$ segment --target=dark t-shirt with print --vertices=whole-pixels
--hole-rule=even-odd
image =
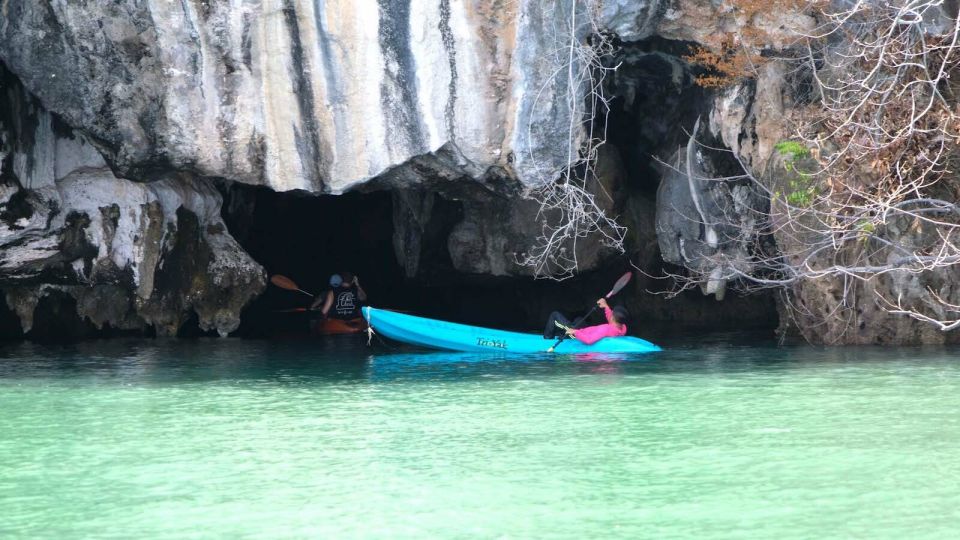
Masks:
[[[344,320],[355,319],[361,316],[360,305],[360,301],[357,292],[357,288],[352,286],[348,287],[342,286],[332,290],[334,297],[334,301],[328,317]]]

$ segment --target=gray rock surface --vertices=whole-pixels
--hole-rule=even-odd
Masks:
[[[486,0],[419,2],[292,1],[278,0],[151,2],[76,2],[64,0],[6,0],[0,18],[0,57],[48,109],[97,140],[111,165],[125,175],[140,177],[171,168],[281,189],[339,193],[408,161],[450,145],[460,170],[475,178],[492,166],[511,167],[521,182],[540,182],[543,171],[557,171],[567,159],[557,138],[566,136],[565,77],[554,76],[567,55],[557,53],[569,13],[569,0],[555,2]]]
[[[40,298],[52,289],[66,292],[78,301],[78,313],[100,327],[109,322],[114,328],[137,329],[152,325],[160,335],[174,335],[192,311],[196,312],[201,329],[226,334],[238,328],[240,309],[265,288],[264,270],[239,247],[226,230],[219,216],[220,195],[206,182],[181,176],[144,184],[118,179],[105,169],[88,169],[72,172],[51,187],[30,191],[26,205],[19,203],[31,215],[12,221],[0,221],[0,282],[7,294],[8,304],[15,307],[25,333],[32,327],[32,309]],[[10,191],[11,195],[0,200],[0,209],[7,209],[21,191]]]
[[[109,323],[113,328],[138,329],[153,326],[160,335],[174,335],[192,311],[197,312],[200,328],[226,334],[238,328],[240,309],[266,286],[262,268],[247,255],[227,232],[220,216],[221,195],[207,181],[185,173],[167,175],[151,183],[139,183],[116,177],[86,137],[66,126],[15,85],[7,82],[0,130],[0,284],[26,333],[32,328],[33,311],[42,297],[56,290],[76,299],[78,314],[99,327]]]
[[[699,120],[686,146],[679,149],[664,171],[657,195],[656,224],[657,237],[662,256],[665,261],[692,269],[700,275],[709,276],[703,287],[704,294],[715,294],[719,300],[724,296],[727,281],[738,272],[750,273],[752,269],[749,251],[759,232],[759,220],[765,214],[765,194],[756,189],[750,181],[742,179],[716,180],[728,177],[718,169],[716,162],[724,158],[723,153],[714,151],[701,133]]]
[[[539,232],[536,206],[520,197],[523,190],[550,180],[568,164],[568,139],[585,137],[579,126],[570,131],[569,69],[569,33],[583,40],[593,31],[613,32],[625,43],[654,38],[718,46],[727,35],[751,27],[767,37],[772,50],[785,46],[796,29],[809,29],[813,21],[785,10],[762,12],[747,20],[728,3],[714,0],[435,0],[215,0],[150,1],[2,0],[0,4],[0,59],[22,85],[0,67],[0,286],[26,329],[44,294],[65,294],[75,300],[78,314],[95,325],[134,329],[152,325],[160,334],[173,334],[193,311],[202,328],[227,333],[237,327],[240,309],[265,286],[263,271],[233,240],[219,216],[221,200],[211,179],[266,186],[273,190],[339,194],[354,189],[394,189],[394,250],[407,276],[417,276],[429,249],[440,241],[455,271],[465,274],[524,277],[530,271],[515,263]],[[788,134],[794,106],[785,87],[785,67],[776,61],[763,65],[755,81],[701,97],[687,109],[676,102],[691,78],[673,53],[636,49],[613,84],[628,110],[640,103],[684,109],[639,130],[676,169],[663,175],[655,210],[620,187],[630,182],[616,157],[604,156],[597,184],[615,195],[603,205],[612,215],[625,211],[633,224],[652,221],[632,214],[656,212],[656,239],[664,260],[710,274],[734,266],[749,271],[748,245],[756,227],[754,213],[762,201],[736,181],[706,181],[725,172],[722,158],[689,144],[677,149],[687,111],[702,115],[701,134],[724,147],[754,171],[766,170],[774,145]],[[926,286],[948,291],[949,275],[925,280],[891,279],[881,287],[909,295]],[[609,255],[597,241],[585,241],[577,247],[582,270],[597,268]],[[663,68],[656,98],[638,95],[647,87],[630,79]],[[903,321],[895,332],[906,340],[930,341],[914,321]],[[829,305],[836,283],[810,288],[809,299]],[[725,281],[711,280],[704,291],[723,296]],[[653,246],[651,230],[630,236],[645,246]],[[808,330],[818,323],[799,321]]]
[[[718,33],[743,24],[714,2],[703,0],[509,1],[503,0],[373,1],[265,0],[154,2],[77,2],[65,0],[5,0],[0,19],[0,57],[49,110],[95,139],[110,164],[124,175],[141,177],[172,168],[285,190],[339,193],[417,157],[448,147],[460,171],[475,179],[492,167],[508,168],[523,185],[537,184],[565,165],[569,114],[567,95],[568,27],[581,39],[595,29],[613,32],[629,42],[659,34],[673,39],[710,42]],[[797,24],[777,18],[770,23]]]

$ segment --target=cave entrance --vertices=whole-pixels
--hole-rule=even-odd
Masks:
[[[348,271],[359,275],[372,305],[399,309],[430,317],[498,328],[535,330],[552,309],[575,313],[634,263],[652,277],[681,270],[663,262],[657,242],[654,221],[657,193],[663,171],[657,159],[667,160],[687,140],[698,118],[706,120],[713,104],[714,92],[694,84],[695,73],[682,57],[690,52],[689,44],[656,38],[634,43],[621,43],[613,62],[620,65],[608,87],[611,108],[606,132],[609,147],[615,149],[622,169],[623,195],[622,223],[632,230],[627,240],[628,256],[600,263],[599,268],[562,282],[459,272],[451,259],[451,244],[458,235],[450,235],[473,209],[492,214],[497,201],[480,203],[466,190],[449,192],[446,197],[428,191],[377,184],[380,189],[333,196],[277,191],[238,184],[224,185],[224,217],[230,231],[244,249],[270,273],[288,276],[309,292],[327,291],[330,274]],[[722,302],[693,289],[671,299],[645,291],[664,292],[672,288],[670,282],[637,275],[639,281],[618,299],[628,305],[643,336],[652,328],[724,330],[758,329],[771,332],[779,324],[773,294],[740,295],[731,291]],[[279,311],[310,305],[310,297],[271,286],[243,312],[239,336],[308,334],[310,314]],[[405,211],[425,205],[431,208],[412,225]],[[482,227],[473,234],[487,235]]]
[[[571,313],[583,312],[585,303],[629,268],[624,260],[560,283],[550,280],[465,273],[456,269],[450,255],[451,231],[464,220],[463,201],[430,192],[397,189],[329,195],[271,191],[266,188],[232,184],[222,186],[224,197],[223,215],[232,236],[271,275],[281,274],[292,279],[303,289],[317,295],[327,290],[330,274],[348,271],[358,275],[372,305],[402,310],[428,317],[490,327],[536,332],[550,311],[558,309]],[[245,337],[308,337],[310,322],[317,314],[285,311],[310,305],[311,297],[271,285],[243,311],[237,335]],[[410,224],[409,206],[430,206],[422,221]]]
[[[657,194],[668,163],[678,148],[685,147],[699,118],[701,125],[708,123],[717,90],[697,85],[696,78],[702,70],[689,64],[683,57],[692,54],[694,44],[655,37],[637,42],[615,42],[616,52],[608,61],[610,66],[619,66],[606,82],[610,108],[606,120],[606,143],[616,154],[623,170],[627,225],[631,228],[630,258],[650,277],[684,273],[684,269],[664,261],[659,248],[654,217],[657,205]],[[713,296],[706,296],[698,289],[687,290],[672,298],[666,294],[676,286],[671,279],[655,279],[641,275],[642,289],[658,294],[643,295],[637,306],[650,324],[688,331],[693,329],[724,330],[744,329],[771,333],[780,324],[773,291],[747,294],[730,291],[721,302]],[[706,145],[722,147],[724,143],[711,139],[702,139]],[[734,170],[731,175],[742,172],[732,158]]]
[[[302,290],[318,295],[329,289],[329,278],[334,273],[351,272],[358,276],[364,289],[378,305],[407,306],[403,291],[403,270],[398,263],[393,248],[392,198],[390,192],[352,193],[336,196],[319,196],[296,192],[275,192],[267,188],[230,184],[224,188],[223,216],[231,234],[240,244],[271,276],[279,274],[293,279]],[[308,307],[313,300],[306,295],[270,286],[243,311],[238,336],[307,335],[313,314],[288,310]]]
[[[609,62],[619,67],[610,80],[608,89],[611,94],[610,108],[607,120],[607,142],[618,149],[633,193],[654,201],[663,169],[656,160],[667,158],[678,146],[685,145],[698,118],[706,118],[710,110],[713,92],[694,83],[696,73],[682,57],[691,53],[691,43],[652,38],[642,41],[617,44],[617,51]]]

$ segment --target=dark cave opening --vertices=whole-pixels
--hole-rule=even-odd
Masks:
[[[18,316],[9,306],[7,302],[2,290],[0,290],[0,342],[18,340],[24,337]]]
[[[398,309],[429,317],[491,327],[537,331],[549,312],[556,309],[574,313],[586,311],[591,301],[630,267],[624,259],[564,282],[517,277],[464,274],[453,267],[448,248],[451,230],[462,218],[462,204],[434,193],[430,217],[420,232],[418,253],[403,254],[417,259],[415,276],[408,277],[394,247],[396,197],[404,194],[395,190],[320,196],[292,192],[282,193],[263,188],[234,184],[224,185],[224,217],[230,231],[246,251],[265,268],[269,275],[281,274],[294,280],[304,290],[317,295],[328,289],[328,276],[347,270],[357,275],[369,296],[369,305]],[[290,310],[309,306],[312,297],[271,286],[243,311],[238,337],[303,337],[309,334],[310,322],[317,314]]]
[[[354,273],[372,299],[392,305],[397,303],[402,295],[402,269],[398,264],[392,248],[392,201],[388,192],[365,195],[350,193],[338,196],[318,196],[295,192],[282,193],[259,187],[231,184],[224,187],[223,217],[231,234],[252,257],[263,266],[269,275],[282,275],[291,278],[303,290],[318,296],[327,290],[330,275],[346,271]],[[313,314],[288,310],[309,307],[313,297],[269,285],[264,293],[245,308],[237,334],[243,336],[299,335],[307,333]]]
[[[750,294],[731,291],[721,302],[696,290],[687,290],[670,299],[668,294],[675,286],[671,279],[658,279],[654,276],[683,273],[684,269],[664,261],[660,254],[652,214],[657,202],[657,193],[671,156],[679,148],[686,145],[699,118],[702,124],[708,121],[715,90],[695,84],[700,68],[691,65],[682,58],[691,53],[691,44],[657,37],[637,42],[616,42],[617,51],[609,61],[609,66],[618,66],[607,85],[610,109],[606,119],[606,144],[614,149],[622,165],[628,224],[632,229],[629,257],[645,271],[639,275],[643,292],[633,304],[652,325],[677,325],[691,329],[748,329],[772,333],[779,324],[774,294],[770,291]],[[737,163],[722,152],[712,152],[720,156],[717,164],[731,175],[742,173]],[[722,142],[707,138],[709,145],[723,146]]]
[[[611,66],[619,66],[608,82],[610,98],[606,129],[607,143],[617,148],[629,180],[628,187],[634,193],[654,201],[662,170],[656,159],[685,143],[698,118],[709,113],[711,91],[695,84],[696,72],[681,58],[690,51],[690,44],[657,38],[637,42],[618,43],[617,52],[608,61]]]
[[[562,282],[540,279],[459,273],[451,262],[448,245],[452,230],[462,217],[462,204],[433,193],[432,214],[421,230],[418,253],[403,253],[404,257],[417,257],[416,274],[410,278],[394,247],[396,198],[402,191],[381,191],[328,196],[274,192],[269,189],[232,184],[225,187],[224,217],[229,229],[244,249],[272,275],[279,274],[292,278],[302,289],[317,295],[328,289],[329,275],[347,270],[359,276],[371,305],[402,310],[424,316],[482,326],[538,332],[550,311],[557,310],[572,314],[583,313],[623,273],[632,269],[626,257],[613,258],[599,268]],[[616,298],[633,312],[635,334],[648,337],[694,329],[718,330],[772,328],[777,320],[772,302],[731,295],[722,303],[693,291],[672,300],[646,293],[660,284],[637,273],[634,283]],[[313,298],[271,285],[243,311],[238,337],[307,337],[315,313],[289,310],[307,307]],[[658,270],[663,267],[658,252],[646,253]],[[633,246],[633,250],[650,250],[650,246]]]
[[[34,312],[34,324],[29,336],[32,340],[47,342],[71,342],[91,335],[95,332],[89,321],[82,320],[77,313],[77,301],[70,296],[59,291],[52,291],[40,298]]]

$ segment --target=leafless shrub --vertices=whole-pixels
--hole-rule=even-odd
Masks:
[[[835,323],[854,319],[849,313],[869,302],[891,314],[906,315],[946,330],[958,327],[956,301],[950,299],[948,282],[938,290],[928,287],[918,299],[915,285],[904,285],[905,275],[931,281],[960,264],[960,207],[956,203],[960,188],[954,168],[960,160],[960,102],[953,79],[960,64],[960,21],[946,18],[941,11],[942,0],[906,0],[902,2],[844,0],[833,2],[819,14],[821,24],[815,32],[799,37],[798,47],[805,52],[803,68],[811,74],[817,100],[798,111],[795,138],[780,143],[767,171],[752,171],[745,165],[745,175],[770,198],[770,211],[755,217],[765,223],[765,233],[776,238],[778,253],[752,248],[749,264],[730,260],[725,252],[716,252],[709,264],[677,278],[682,287],[718,279],[735,280],[748,288],[782,287],[793,291],[821,280],[836,283],[835,304],[826,312],[814,313],[795,303],[790,305],[798,316],[808,316]],[[905,303],[904,290],[910,289],[914,298]],[[887,298],[885,291],[892,291],[897,300]]]
[[[541,231],[530,250],[517,259],[519,264],[532,268],[536,277],[562,280],[571,277],[578,268],[578,241],[596,235],[602,243],[622,253],[626,230],[598,204],[593,185],[599,186],[599,182],[593,182],[598,149],[606,139],[606,118],[609,111],[608,98],[604,93],[604,78],[614,69],[604,64],[604,59],[613,53],[613,44],[597,23],[602,0],[573,0],[568,12],[555,17],[561,23],[556,32],[558,46],[551,59],[558,66],[553,78],[544,85],[557,84],[556,78],[564,78],[560,83],[565,89],[564,104],[569,112],[568,132],[566,138],[566,166],[560,171],[545,169],[541,171],[539,183],[525,192],[524,196],[539,203],[540,209],[536,217],[541,224]]]

